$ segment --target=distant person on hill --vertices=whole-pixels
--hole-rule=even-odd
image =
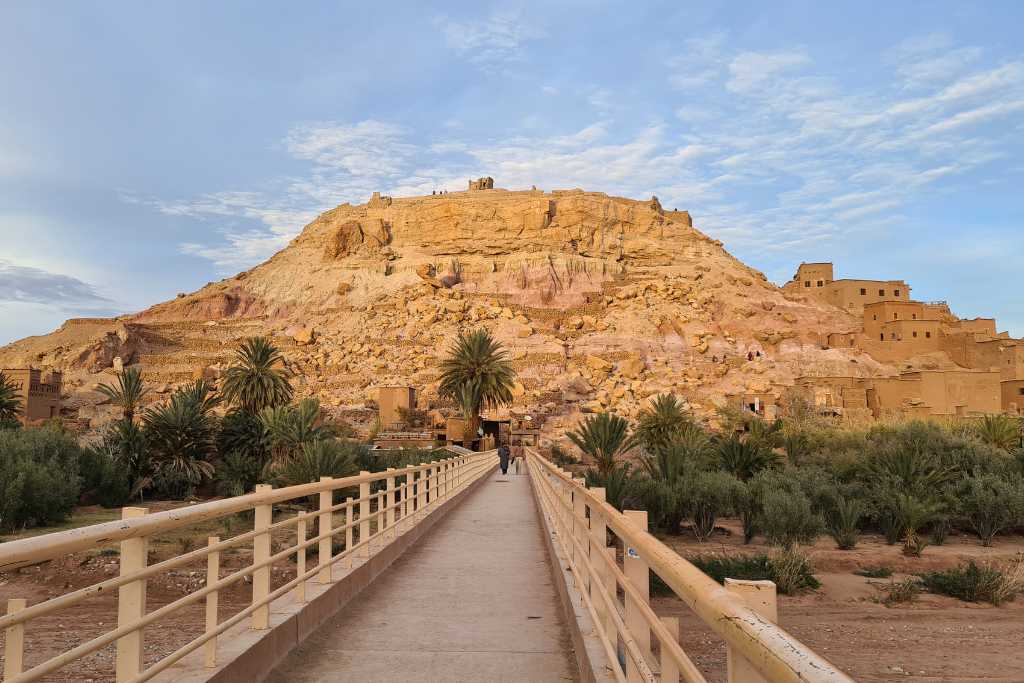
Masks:
[[[507,475],[510,457],[510,449],[504,444],[498,447],[499,462],[502,473],[502,475]]]

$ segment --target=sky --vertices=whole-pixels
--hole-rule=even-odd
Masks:
[[[284,247],[317,213],[345,202],[364,203],[374,190],[399,196],[465,189],[467,178],[489,175],[508,189],[584,189],[643,199],[656,194],[666,208],[689,209],[697,226],[778,284],[790,279],[800,261],[834,261],[837,277],[907,280],[918,300],[945,300],[963,317],[995,316],[1001,328],[1024,337],[1024,45],[1024,2],[899,2],[471,2],[305,3],[0,0],[0,325],[0,343],[56,329],[66,318],[132,312],[248,268]]]

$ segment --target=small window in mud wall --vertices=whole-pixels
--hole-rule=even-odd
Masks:
[[[894,320],[898,319],[898,312],[894,312],[893,314],[893,318]]]
[[[884,341],[885,340],[884,335],[884,333],[880,333],[880,341]]]
[[[918,337],[918,333],[917,331],[913,331],[912,334],[913,337],[916,338]]]
[[[860,288],[860,295],[862,296],[866,296],[866,288]]]
[[[1022,387],[1018,389],[1019,395],[1020,395],[1024,396],[1024,387]]]
[[[900,296],[900,291],[901,290],[898,289],[894,290],[894,296],[897,298],[901,297]]]
[[[817,281],[817,287],[823,287],[824,282],[822,280],[818,280],[820,281]]]
[[[877,314],[874,314],[872,319],[877,321]]]
[[[916,317],[916,313],[912,313],[912,319],[916,320],[917,319]]]
[[[879,296],[884,296],[884,289],[880,289],[878,290]]]
[[[804,284],[805,288],[810,288],[811,286],[811,282],[809,281],[805,281]]]
[[[926,331],[925,334],[926,338],[931,338],[931,333],[930,331]]]

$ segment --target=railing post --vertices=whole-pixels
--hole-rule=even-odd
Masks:
[[[355,526],[355,505],[351,497],[345,498],[345,515],[344,519],[345,531],[345,564],[346,568],[351,569],[353,565],[353,553],[350,552],[354,546]]]
[[[116,669],[115,678],[118,683],[134,678],[142,671],[144,630],[140,629],[119,638],[117,642]],[[120,586],[118,594],[118,628],[123,627],[140,619],[145,615],[146,605],[146,580],[142,579]],[[123,576],[145,568],[147,561],[148,540],[144,537],[124,540],[120,544],[120,575]],[[127,507],[122,509],[122,519],[126,520],[144,516],[149,511],[145,508]]]
[[[586,500],[581,488],[586,489],[586,482],[584,478],[574,478],[574,482],[578,486],[572,488],[573,506],[573,523],[572,528],[575,539],[586,554],[589,547],[589,528],[586,516]],[[577,587],[580,592],[589,594],[590,583],[589,574],[584,567],[585,557],[577,557],[576,563],[583,578],[584,585]],[[578,555],[577,546],[573,544],[574,555]]]
[[[300,518],[297,523],[297,533],[296,572],[297,577],[305,575],[306,570],[306,549],[303,545],[307,539],[307,521],[303,516],[305,513],[301,511],[296,515]],[[294,594],[296,602],[300,604],[306,602],[306,580],[302,579],[295,587]]]
[[[410,468],[407,472],[406,477],[406,489],[404,493],[403,520],[406,522],[404,531],[408,531],[411,527],[411,517],[415,512],[415,503],[416,487],[415,483],[416,475],[416,471]]]
[[[436,476],[437,470],[436,461],[431,461],[427,472],[426,487],[426,501],[425,510],[431,509],[432,504],[436,502],[437,494],[437,481]]]
[[[330,534],[332,530],[332,518],[333,514],[330,510],[333,499],[333,489],[327,489],[320,492],[319,499],[318,536],[322,536],[318,546],[318,564],[320,568],[318,575],[318,583],[327,584],[333,582],[332,545],[332,538]],[[332,477],[321,477],[319,482],[323,483],[331,481]]]
[[[7,681],[22,673],[24,661],[24,642],[25,626],[23,622],[8,627],[5,631],[4,666],[3,680]],[[12,615],[26,608],[28,602],[24,599],[8,599],[7,604],[7,615]]]
[[[369,481],[359,484],[359,496],[360,500],[359,507],[359,538],[358,542],[362,545],[360,556],[364,558],[368,558],[370,554],[369,544],[368,540],[370,536],[370,495],[371,485]],[[365,476],[371,473],[367,471],[360,471],[360,476]]]
[[[253,563],[257,564],[267,561],[271,555],[271,535],[265,530],[272,524],[272,505],[256,505],[255,510],[254,530],[264,532],[255,536],[253,543]],[[252,600],[254,605],[267,598],[270,592],[270,566],[265,566],[254,570],[253,575],[253,581]],[[252,630],[263,630],[269,628],[269,619],[270,607],[268,603],[256,607],[252,615]],[[268,492],[272,490],[272,485],[261,484],[256,486],[256,493]]]
[[[662,644],[660,651],[661,676],[660,683],[679,683],[680,679],[680,672],[675,661],[668,653],[668,648]],[[678,617],[661,617],[661,622],[678,644],[679,632],[679,621]]]
[[[417,498],[416,509],[419,517],[422,517],[422,513],[426,506],[427,492],[427,487],[429,484],[429,468],[426,463],[420,463],[425,469],[420,470],[417,488]]]
[[[214,632],[218,625],[218,611],[219,591],[215,590],[206,595],[205,615],[206,621],[205,626],[207,634]],[[207,556],[207,571],[206,586],[214,586],[219,582],[220,552],[215,550],[209,552]],[[206,668],[212,668],[216,667],[217,649],[217,635],[204,643],[205,658],[204,663]],[[220,542],[220,538],[216,536],[208,537],[208,546],[214,546]]]
[[[739,580],[726,578],[724,585],[726,590],[740,598],[747,607],[768,621],[776,624],[778,619],[776,585],[770,581],[761,581]],[[742,655],[727,646],[727,683],[767,683],[767,679],[759,674]]]
[[[607,572],[604,560],[601,554],[607,546],[607,537],[605,516],[602,510],[595,505],[590,507],[590,517],[589,552],[591,564],[594,569],[594,578],[598,585],[591,584],[588,588],[594,605],[598,620],[603,623],[606,613],[606,608],[604,602],[596,596],[601,587],[605,585],[604,577]],[[593,496],[603,502],[606,497],[606,491],[602,486],[588,489]]]
[[[623,573],[637,591],[645,603],[649,603],[649,567],[645,558],[641,557],[636,549],[630,546],[627,539],[623,539],[624,546],[624,562]],[[643,614],[633,598],[627,594],[625,600],[625,624],[631,635],[638,645],[643,656],[649,661],[651,657],[651,646],[650,629]],[[648,528],[648,511],[625,510],[624,513],[628,521],[641,532],[646,532]],[[629,660],[627,670],[628,681],[641,681],[640,673],[633,662]]]
[[[615,573],[609,570],[605,572],[604,579],[605,589],[611,599],[611,609],[617,610],[618,599],[617,595],[618,587]],[[610,612],[605,615],[605,632],[609,641],[616,650],[618,650],[618,633],[615,621]],[[617,563],[617,551],[615,546],[607,546],[603,551],[613,563]]]
[[[387,510],[385,514],[385,528],[387,531],[387,538],[395,538],[395,532],[393,528],[395,523],[395,507],[398,502],[398,496],[396,488],[396,478],[393,474],[386,479],[386,487],[385,506]],[[394,468],[387,468],[387,473],[395,472]]]

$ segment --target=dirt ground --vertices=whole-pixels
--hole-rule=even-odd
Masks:
[[[7,573],[0,573],[0,605],[5,605],[8,598],[26,598],[31,605],[116,576],[119,570],[119,556],[113,549],[89,551]],[[71,607],[31,621],[26,628],[26,669],[113,629],[116,625],[117,596],[115,591],[87,599]],[[205,617],[205,603],[201,598],[145,630],[145,663],[150,665],[202,634]],[[235,517],[229,524],[219,521],[178,530],[151,539],[149,560],[152,564],[200,547],[213,535],[227,538],[250,529],[252,523]],[[191,566],[182,566],[147,581],[147,613],[205,586],[206,563],[201,561]],[[115,646],[111,645],[41,680],[68,683],[99,683],[113,680]],[[248,606],[251,600],[251,581],[246,578],[219,592],[219,617],[223,621]],[[107,521],[117,517],[117,511],[89,507],[78,509],[68,523],[56,528],[36,529],[19,536],[5,536],[3,541]],[[251,563],[251,543],[222,552],[220,576],[225,576]],[[294,578],[295,564],[283,560],[272,568],[272,589]],[[274,553],[295,541],[293,528],[273,536]],[[186,503],[146,502],[151,513],[182,506]],[[3,649],[0,645],[0,663],[3,659]],[[275,523],[284,518],[275,514]]]
[[[859,681],[964,682],[978,680],[1021,683],[1024,679],[1024,596],[1000,607],[962,602],[948,597],[922,593],[914,603],[886,608],[879,600],[880,590],[890,579],[866,579],[851,572],[866,565],[886,565],[894,569],[896,581],[911,574],[955,566],[962,560],[1008,561],[1024,550],[1024,537],[999,537],[993,548],[984,548],[974,536],[952,535],[943,546],[929,546],[920,558],[905,558],[899,546],[889,546],[878,536],[865,534],[854,551],[838,551],[827,537],[809,549],[821,589],[801,595],[779,597],[779,616],[781,626]],[[675,598],[653,598],[658,614],[681,617],[681,644],[710,681],[725,681],[725,645],[685,606]],[[686,534],[661,539],[686,557],[711,553],[763,552],[768,548],[757,541],[744,547],[739,521],[726,520],[711,541],[701,544]]]

